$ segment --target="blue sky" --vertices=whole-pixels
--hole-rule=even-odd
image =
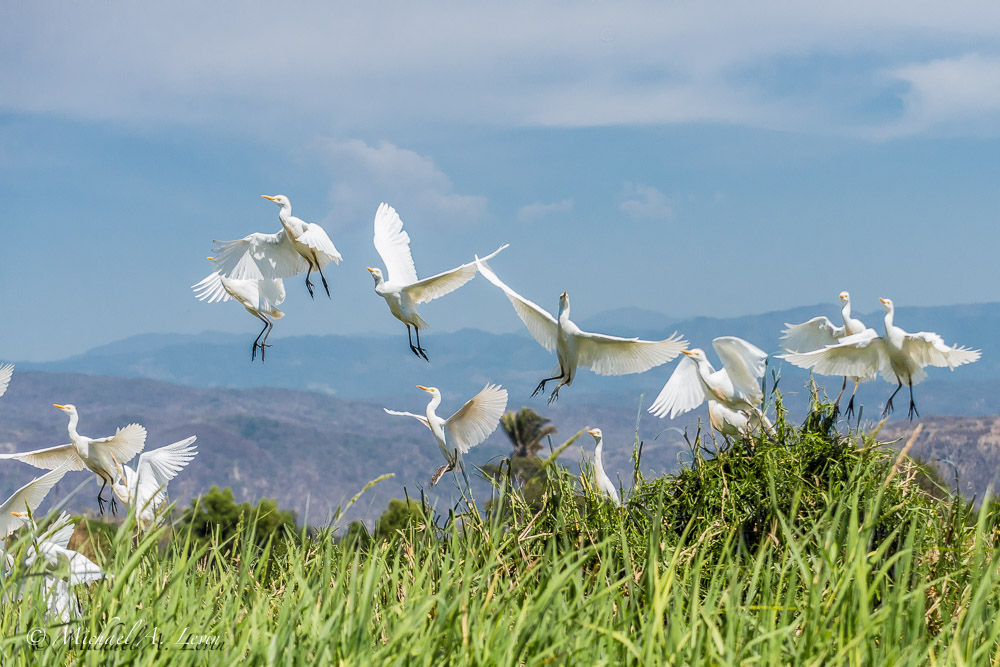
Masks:
[[[197,303],[188,288],[208,273],[212,241],[279,229],[276,207],[259,194],[287,194],[296,215],[325,225],[346,260],[328,272],[335,299],[309,302],[301,276],[287,281],[289,297],[275,335],[403,331],[375,294],[365,266],[380,262],[371,243],[373,213],[383,199],[396,206],[409,232],[419,275],[429,275],[510,243],[493,268],[518,291],[555,310],[558,293],[569,289],[576,319],[618,306],[637,306],[678,316],[729,316],[828,301],[833,315],[838,291],[849,288],[864,313],[888,295],[900,306],[997,301],[1000,192],[1000,7],[991,3],[593,3],[435,4],[433,10],[410,3],[99,3],[6,3],[0,10],[0,193],[6,205],[0,273],[0,359],[57,359],[125,336],[146,332],[251,331],[257,324],[238,305]],[[508,332],[521,326],[506,301],[483,280],[421,309],[434,329],[481,328]]]

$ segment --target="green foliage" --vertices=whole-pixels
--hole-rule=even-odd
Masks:
[[[350,523],[344,541],[349,544],[354,543],[364,546],[370,545],[372,541],[379,542],[391,539],[399,534],[406,535],[425,530],[432,520],[433,512],[430,507],[412,499],[403,500],[397,499],[391,499],[386,510],[382,514],[376,523],[374,534],[370,535],[363,523],[356,521]]]
[[[501,418],[501,426],[514,448],[511,458],[535,458],[537,454],[543,447],[542,441],[549,436],[556,433],[556,427],[550,424],[550,420],[541,416],[531,408],[523,407],[519,412],[508,411]]]
[[[255,543],[262,547],[275,537],[294,534],[296,522],[294,512],[279,509],[275,500],[262,498],[255,507],[248,503],[235,503],[232,490],[228,487],[222,490],[214,485],[208,493],[192,500],[190,507],[185,510],[180,521],[181,527],[189,527],[191,536],[196,540],[203,542],[214,536],[223,542],[233,538],[242,531],[249,531]]]

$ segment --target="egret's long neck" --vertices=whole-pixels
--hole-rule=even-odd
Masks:
[[[279,214],[279,218],[284,224],[290,218],[291,214],[291,207],[290,203],[285,203],[280,206]]]
[[[603,466],[602,460],[603,442],[603,438],[598,438],[595,449],[595,466],[602,468]]]
[[[884,319],[885,327],[886,331],[887,331],[894,326],[894,309],[890,308],[886,312]]]
[[[561,301],[558,313],[558,319],[560,323],[565,323],[563,322],[569,321],[570,313],[570,306],[568,301]]]
[[[842,314],[845,326],[848,326],[851,318],[851,307],[849,299],[844,305],[842,309]]]
[[[433,422],[436,415],[436,410],[439,406],[442,399],[439,393],[432,396],[432,397],[426,408],[426,415],[429,421]]]
[[[75,441],[80,437],[77,431],[78,419],[78,414],[75,412],[71,412],[69,415],[68,431],[70,436],[71,441]]]

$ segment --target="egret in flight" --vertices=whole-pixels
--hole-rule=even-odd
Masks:
[[[476,264],[472,262],[419,281],[409,247],[410,237],[403,229],[402,222],[395,209],[386,203],[381,203],[376,213],[374,221],[374,245],[386,268],[385,274],[378,268],[366,267],[375,281],[375,292],[385,300],[393,316],[405,324],[407,328],[410,349],[416,355],[429,361],[425,350],[420,344],[419,331],[429,326],[417,313],[417,306],[448,294],[470,281],[476,275]],[[491,258],[508,246],[506,243],[486,258]],[[416,347],[411,334],[411,325],[416,332]]]
[[[604,470],[602,458],[603,436],[601,429],[597,428],[587,430],[587,432],[592,435],[596,442],[595,451],[595,461],[594,466],[596,482],[598,489],[610,497],[617,506],[621,504],[617,489]]]
[[[646,341],[635,338],[624,338],[582,331],[570,318],[570,302],[566,291],[560,295],[558,317],[554,317],[538,305],[520,296],[498,278],[485,261],[476,257],[476,263],[480,272],[485,278],[502,290],[534,339],[549,352],[555,351],[558,358],[558,371],[538,384],[532,396],[544,391],[546,383],[559,379],[559,384],[549,397],[549,403],[555,401],[562,386],[569,386],[575,377],[579,365],[601,375],[621,375],[641,373],[672,360],[677,357],[687,344],[677,333],[662,341]]]
[[[845,337],[860,334],[867,329],[862,321],[851,316],[850,294],[844,290],[839,296],[842,306],[843,326],[837,326],[824,316],[819,316],[797,325],[785,324],[786,328],[783,332],[784,348],[790,352],[809,352],[835,344]],[[860,382],[874,379],[874,374],[867,376],[844,376],[842,387],[835,402],[835,410],[839,409],[839,403],[845,390],[848,379],[854,380],[855,385],[845,414],[849,419],[854,411],[854,400]]]
[[[134,423],[117,430],[115,435],[103,438],[91,438],[81,435],[77,431],[79,416],[75,406],[54,404],[55,407],[67,413],[69,417],[68,428],[70,443],[33,451],[0,455],[0,460],[9,459],[17,460],[42,469],[55,469],[65,466],[67,470],[74,471],[86,468],[96,473],[102,482],[98,497],[99,510],[103,515],[105,500],[102,495],[105,487],[113,483],[120,473],[116,461],[129,461],[144,448],[146,436],[145,427]],[[116,512],[116,502],[112,493],[111,503],[112,514]]]
[[[285,195],[260,195],[280,206],[279,218],[283,229],[273,234],[253,233],[241,239],[230,241],[214,241],[219,244],[213,261],[220,274],[228,278],[255,280],[289,278],[306,270],[306,285],[310,296],[314,298],[313,285],[309,279],[312,270],[319,270],[324,288],[330,297],[330,289],[321,269],[331,262],[340,263],[342,257],[322,227],[315,223],[309,223],[291,215],[291,203]]]
[[[121,476],[112,484],[112,491],[121,503],[135,507],[137,520],[141,529],[146,530],[163,520],[158,515],[158,510],[166,500],[166,484],[175,477],[183,468],[187,466],[197,453],[195,445],[196,435],[185,439],[163,447],[140,454],[135,471],[127,465],[120,465]]]
[[[253,362],[258,348],[264,361],[268,337],[274,325],[272,319],[281,319],[285,314],[277,308],[285,299],[286,294],[282,279],[244,279],[228,278],[215,271],[198,283],[192,286],[196,296],[199,300],[211,303],[236,299],[252,315],[265,324],[253,344],[251,358]]]
[[[889,398],[882,413],[883,417],[893,412],[893,400],[904,384],[908,386],[910,396],[908,414],[910,420],[919,415],[913,399],[913,386],[927,377],[925,366],[947,367],[952,370],[957,366],[978,361],[982,352],[967,347],[947,346],[939,334],[928,332],[909,333],[894,324],[894,306],[891,299],[879,298],[885,312],[884,321],[885,335],[880,337],[874,330],[868,329],[859,334],[843,338],[836,343],[811,352],[786,354],[782,357],[799,367],[813,370],[822,375],[838,375],[866,377],[878,373],[888,382],[898,384]]]
[[[447,472],[457,467],[464,473],[462,454],[467,453],[469,449],[482,443],[495,431],[506,408],[508,397],[507,391],[498,385],[488,384],[447,420],[436,415],[436,410],[440,405],[443,397],[437,388],[419,385],[416,387],[430,394],[431,399],[426,408],[426,416],[384,409],[387,414],[412,417],[426,426],[432,433],[447,463],[439,468],[431,482],[431,487]]]
[[[32,480],[13,493],[0,507],[0,540],[8,536],[21,525],[20,514],[26,516],[30,513],[34,513],[52,487],[61,480],[68,469],[61,466]]]
[[[713,346],[722,362],[723,369],[716,371],[702,349],[682,350],[685,357],[678,365],[648,411],[661,418],[668,416],[673,418],[696,408],[707,400],[719,403],[716,408],[709,406],[711,424],[724,434],[736,432],[744,434],[751,424],[759,422],[768,430],[772,429],[770,423],[757,406],[764,401],[760,381],[764,373],[767,353],[741,338],[726,336],[713,339]]]
[[[1,366],[0,367],[0,398],[4,395],[11,379],[14,366],[13,364],[6,364]]]

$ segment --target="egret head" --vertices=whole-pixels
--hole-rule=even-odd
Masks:
[[[78,413],[75,405],[71,404],[63,404],[65,405],[57,404],[53,404],[53,406],[65,412],[70,415],[74,415]]]
[[[440,398],[441,394],[437,388],[433,387],[428,387],[421,385],[417,385],[417,388],[422,390],[426,392],[432,396],[432,397],[436,397]]]
[[[559,312],[569,309],[570,305],[568,294],[565,290],[559,297]]]
[[[602,432],[600,428],[592,428],[587,430],[587,432],[594,437],[595,441],[600,442],[603,436]]]
[[[26,524],[30,524],[30,515],[26,512],[14,511],[10,512],[11,516],[12,516]]]
[[[384,281],[383,275],[380,269],[369,267],[365,267],[369,272],[377,285]]]
[[[839,294],[839,298],[841,302],[845,304],[849,303],[850,299],[850,297],[849,292],[845,291],[843,291]]]
[[[888,313],[893,311],[894,306],[892,300],[887,298],[879,298],[879,300],[883,306],[884,310]]]
[[[283,208],[288,207],[290,208],[290,200],[286,196],[282,195],[271,196],[267,195],[260,195],[264,198],[272,201],[276,204]]]
[[[682,353],[696,362],[701,362],[708,361],[704,351],[700,348],[695,348],[690,350],[682,350]]]

